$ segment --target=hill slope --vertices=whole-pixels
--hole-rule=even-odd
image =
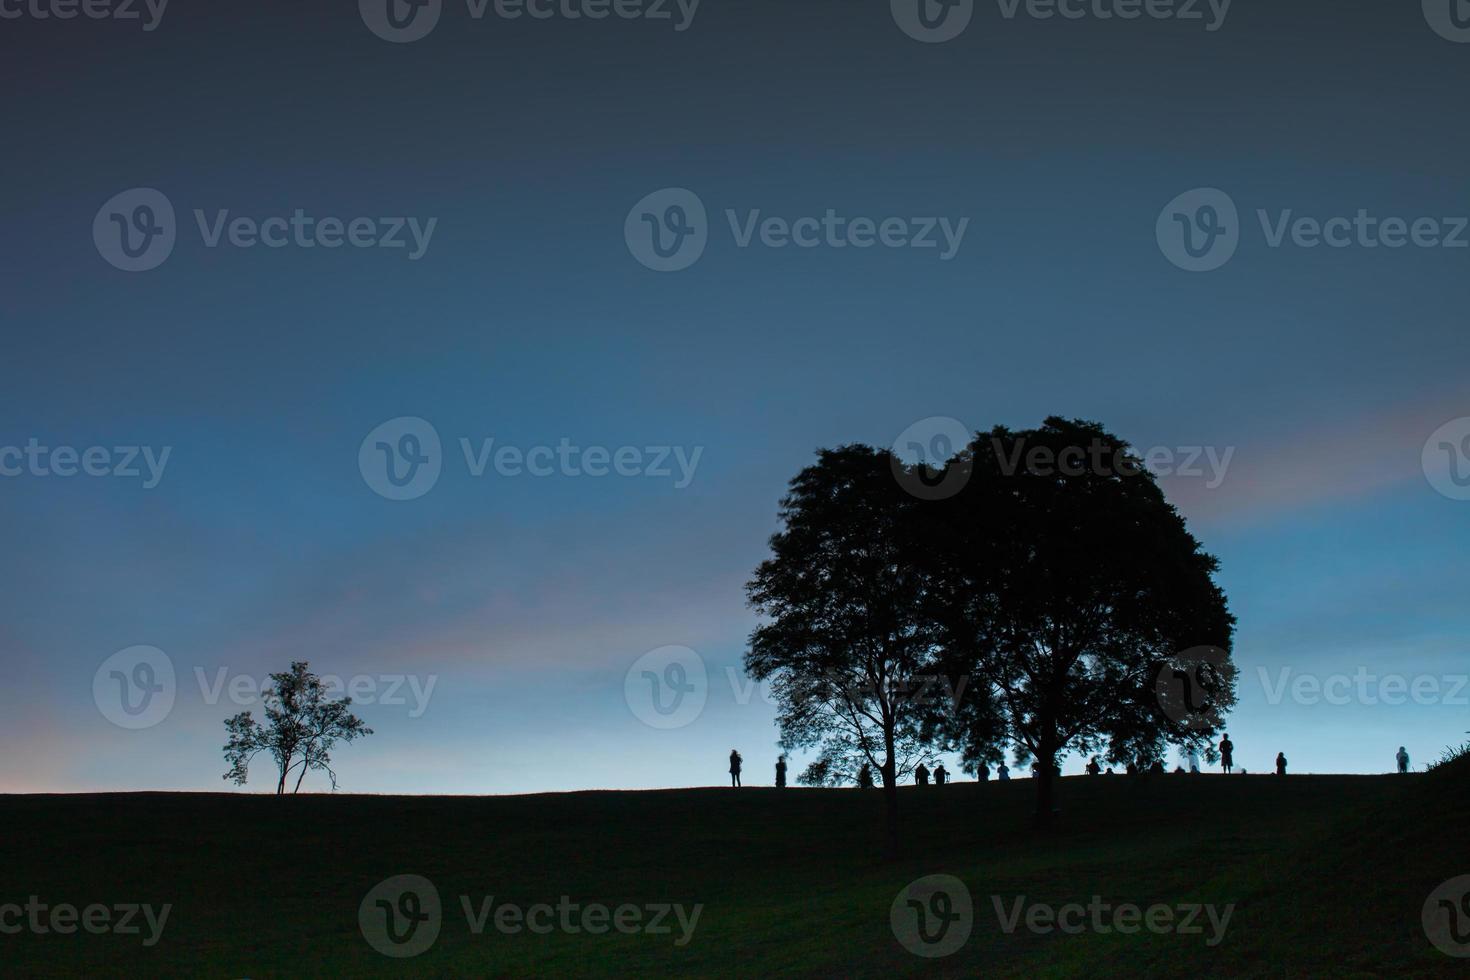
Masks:
[[[0,902],[171,905],[158,943],[144,946],[146,935],[0,934],[7,975],[117,974],[271,976],[411,975],[713,975],[745,976],[1038,975],[1273,976],[1314,974],[1462,976],[1467,965],[1430,947],[1418,920],[1425,897],[1444,879],[1470,872],[1466,766],[1424,776],[1193,776],[1068,778],[1061,783],[1061,826],[1045,838],[1026,830],[1032,787],[1024,781],[903,790],[905,858],[887,863],[879,857],[882,806],[878,794],[846,790],[719,789],[501,797],[251,796],[224,794],[145,794],[0,797]],[[1008,933],[1000,920],[1019,908],[1074,903],[1233,907],[1217,946],[1207,919],[1200,934],[1031,931],[1023,919]],[[974,930],[958,952],[941,959],[923,959],[900,946],[890,925],[890,907],[908,882],[931,873],[957,876],[973,896]],[[359,925],[359,906],[379,881],[402,873],[424,876],[443,900],[442,926],[432,946],[413,959],[389,960],[369,946]],[[648,924],[657,906],[679,905],[686,921],[667,911],[668,933],[498,932],[492,915],[479,935],[471,928],[493,895],[492,905],[634,905]]]

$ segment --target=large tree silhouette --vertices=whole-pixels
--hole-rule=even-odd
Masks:
[[[1036,821],[1045,826],[1053,817],[1053,765],[1069,751],[1100,752],[1119,764],[1140,755],[1157,758],[1166,743],[1205,745],[1234,701],[1234,667],[1229,658],[1234,620],[1213,577],[1219,563],[1202,549],[1149,473],[1124,443],[1095,424],[1052,417],[1037,430],[1013,431],[1001,428],[977,436],[956,464],[968,468],[969,478],[957,494],[923,505],[927,532],[917,555],[929,570],[936,624],[944,633],[944,669],[969,675],[971,693],[959,732],[970,759],[993,757],[998,740],[1009,740],[1037,763]],[[1199,683],[1177,698],[1179,678]]]
[[[933,651],[933,641],[923,616],[921,571],[909,553],[916,501],[894,480],[891,454],[860,445],[820,451],[817,463],[795,476],[781,505],[782,528],[770,541],[772,556],[761,564],[747,586],[748,602],[768,619],[752,633],[744,665],[753,678],[771,681],[783,746],[819,749],[819,757],[802,780],[828,784],[854,778],[865,762],[882,775],[889,852],[896,852],[899,840],[897,782],[918,761],[923,704],[929,688],[921,674]]]

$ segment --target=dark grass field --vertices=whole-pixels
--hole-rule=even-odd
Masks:
[[[879,853],[882,807],[877,791],[749,788],[499,797],[272,796],[171,794],[0,797],[0,902],[173,905],[159,942],[145,949],[142,935],[0,935],[4,976],[96,975],[233,977],[694,975],[699,976],[1466,976],[1470,960],[1449,958],[1429,945],[1419,921],[1424,900],[1442,880],[1470,872],[1470,780],[1462,764],[1417,776],[1185,776],[1068,778],[1062,782],[1060,825],[1044,837],[1027,830],[1033,787],[1026,781],[903,789],[906,855],[888,862]],[[1095,895],[1108,902],[1235,905],[1222,942],[1211,948],[1200,935],[1002,932],[992,900],[1086,904]],[[680,947],[678,925],[668,934],[471,933],[460,897],[518,903],[703,904],[691,939]],[[899,945],[890,926],[889,908],[907,882],[937,872],[959,877],[974,897],[974,930],[961,950],[943,959],[922,959]],[[370,947],[359,927],[358,905],[378,881],[397,874],[420,874],[434,883],[443,901],[443,927],[433,947],[412,959],[389,959]]]

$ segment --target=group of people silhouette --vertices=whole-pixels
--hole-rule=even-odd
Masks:
[[[914,771],[916,784],[922,786],[930,785],[931,774],[935,785],[944,786],[949,780],[949,775],[942,762],[932,771],[921,761]],[[1233,758],[1234,744],[1226,732],[1218,746],[1223,773],[1229,774],[1235,771]],[[1151,764],[1141,759],[1139,763],[1129,762],[1125,771],[1131,775],[1143,772],[1161,773],[1165,771],[1162,761],[1154,760]],[[728,759],[732,787],[741,787],[742,756],[733,748]],[[784,754],[779,756],[775,764],[775,784],[777,788],[785,788],[787,780],[787,762]],[[857,780],[859,788],[871,788],[875,785],[870,765],[865,763],[858,772]],[[1405,774],[1410,771],[1410,758],[1404,746],[1400,746],[1395,757],[1398,773]],[[1085,768],[1089,776],[1115,774],[1111,766],[1103,770],[1097,756],[1093,756]],[[1277,775],[1286,776],[1288,761],[1283,752],[1278,752],[1275,762]],[[1008,765],[1002,762],[997,765],[996,774],[998,780],[1007,782],[1010,778]],[[1196,773],[1200,772],[1198,754],[1191,748],[1189,755],[1189,772]],[[987,764],[981,763],[976,772],[980,781],[988,781],[992,772]],[[1037,766],[1032,764],[1032,776],[1037,775]],[[1061,776],[1060,767],[1055,767],[1054,775]],[[1175,772],[1186,772],[1181,765]]]

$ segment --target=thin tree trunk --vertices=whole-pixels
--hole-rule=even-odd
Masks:
[[[1051,737],[1043,736],[1036,755],[1037,771],[1037,791],[1035,825],[1038,829],[1047,829],[1052,825],[1054,814],[1054,777],[1056,750]]]
[[[887,850],[889,858],[896,858],[900,852],[900,836],[894,736],[891,724],[885,728],[885,749],[886,755],[883,767],[884,796],[885,802],[887,837]]]

